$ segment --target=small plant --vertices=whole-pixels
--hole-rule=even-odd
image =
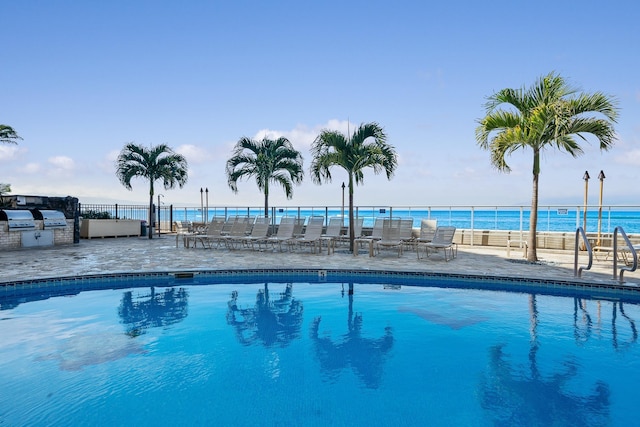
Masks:
[[[84,219],[112,219],[112,216],[110,212],[106,211],[86,210],[88,211],[84,211],[81,215]]]
[[[9,207],[11,204],[10,199],[5,199],[5,195],[6,197],[11,192],[11,188],[10,184],[2,183],[0,183],[0,207]]]

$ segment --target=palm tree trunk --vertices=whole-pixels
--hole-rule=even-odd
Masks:
[[[538,206],[538,192],[539,170],[539,151],[534,149],[533,183],[532,199],[530,215],[530,224],[528,240],[528,247],[527,260],[531,262],[537,261],[537,228]]]
[[[264,214],[265,218],[268,218],[268,211],[269,207],[268,200],[269,191],[268,187],[268,183],[265,184],[264,197],[265,195],[264,204]]]
[[[149,221],[147,229],[148,237],[150,239],[152,239],[152,234],[153,236],[152,229],[154,216],[153,213],[153,207],[154,185],[154,181],[152,178],[148,178],[150,179],[150,189],[149,210]]]
[[[354,249],[355,251],[354,244],[355,236],[354,221],[353,198],[353,176],[350,172],[349,177],[349,186],[348,184],[349,192],[349,232],[350,250],[353,254]]]
[[[150,239],[152,239],[152,235],[153,235],[152,231],[153,219],[153,195],[150,195],[149,210],[149,221],[147,229],[148,237]]]

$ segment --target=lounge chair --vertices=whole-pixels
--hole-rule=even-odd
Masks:
[[[456,231],[456,227],[450,226],[438,226],[432,241],[421,244],[418,246],[424,246],[427,258],[429,255],[429,250],[437,251],[441,248],[444,252],[445,261],[455,258],[457,255],[457,244],[453,240]],[[450,257],[447,256],[449,252]]]
[[[315,254],[316,250],[316,247],[318,247],[318,253],[322,252],[321,251],[321,245],[322,231],[324,223],[324,217],[320,216],[314,216],[310,217],[306,226],[304,233],[301,237],[296,238],[291,241],[291,245],[305,246],[307,245],[312,249]]]
[[[239,238],[235,240],[235,242],[241,244],[242,247],[247,247],[251,246],[252,249],[255,249],[254,244],[259,244],[267,238],[270,222],[268,217],[259,216],[255,220],[251,229],[250,234]]]
[[[297,238],[302,236],[305,222],[306,222],[306,218],[304,218],[297,217],[294,221],[293,237]]]
[[[369,255],[370,257],[374,256],[374,241],[382,239],[382,234],[384,222],[387,218],[383,217],[379,217],[375,220],[371,236],[365,236],[357,237],[354,241],[354,248],[353,255],[358,257],[358,247],[360,244],[367,243],[369,246]]]
[[[199,241],[205,249],[205,247],[211,248],[214,242],[219,243],[222,234],[223,227],[226,222],[219,219],[214,218],[207,226],[205,233],[187,236],[187,247],[190,246],[189,242],[193,241],[193,247],[196,247]]]
[[[415,238],[413,235],[413,218],[404,218],[400,220],[400,238],[403,247],[407,246],[413,249],[415,242]]]
[[[397,248],[398,253],[398,257],[401,255],[402,251],[403,242],[401,238],[402,220],[398,219],[385,219],[383,223],[382,238],[373,242],[373,246],[379,255],[381,249],[386,249]]]
[[[364,218],[354,218],[354,235],[355,239],[362,237],[362,230],[363,226]],[[338,242],[344,243],[344,242],[348,243],[350,238],[350,230],[351,226],[349,226],[346,233],[339,236],[336,240]]]
[[[321,237],[321,242],[326,241],[327,245],[327,254],[330,254],[333,248],[335,248],[335,244],[338,239],[340,239],[343,225],[343,217],[333,217],[329,219],[329,221],[325,233]]]
[[[421,222],[420,234],[415,240],[414,245],[415,243],[416,253],[419,260],[419,254],[418,249],[420,244],[428,243],[432,241],[436,231],[437,225],[437,219],[422,219]]]
[[[186,246],[186,236],[193,233],[193,225],[191,221],[175,221],[176,237],[176,249],[179,245],[180,238],[183,242],[183,246],[187,247]]]
[[[282,252],[282,244],[285,243],[289,244],[294,238],[294,228],[297,221],[297,217],[282,217],[279,224],[276,234],[266,238],[259,243],[271,244],[273,249],[275,249],[275,245],[277,244]]]
[[[220,241],[224,242],[225,246],[230,249],[235,249],[235,244],[239,242],[239,240],[247,236],[253,218],[242,216],[237,216],[228,234],[222,235]]]

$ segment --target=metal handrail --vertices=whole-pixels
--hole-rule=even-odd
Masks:
[[[576,231],[575,238],[574,264],[574,277],[581,277],[582,271],[584,270],[588,270],[592,267],[593,259],[593,254],[592,249],[590,243],[587,238],[586,234],[583,227],[578,227]],[[578,262],[579,240],[580,235],[584,242],[585,247],[588,253],[589,262],[587,266],[582,266],[578,268]]]
[[[623,229],[623,228],[618,226],[614,228],[613,250],[614,254],[613,259],[613,279],[616,280],[617,276],[617,236],[619,231],[625,241],[630,252],[631,252],[633,261],[631,267],[625,265],[624,267],[620,268],[620,274],[619,283],[624,283],[623,274],[624,276],[624,271],[628,271],[632,272],[637,269],[638,262],[637,253],[633,245],[630,241]]]

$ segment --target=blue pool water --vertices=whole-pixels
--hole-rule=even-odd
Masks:
[[[111,281],[94,287],[106,288],[84,291],[62,287],[3,294],[0,299],[0,425],[301,425],[305,426],[348,425],[377,426],[400,425],[632,425],[636,422],[637,394],[640,365],[637,324],[640,319],[639,299],[613,296],[597,299],[571,293],[519,287],[517,292],[473,289],[483,284],[455,285],[430,280],[419,287],[415,281],[396,278],[369,283],[345,280],[260,280],[248,278],[227,281],[202,278]]]

